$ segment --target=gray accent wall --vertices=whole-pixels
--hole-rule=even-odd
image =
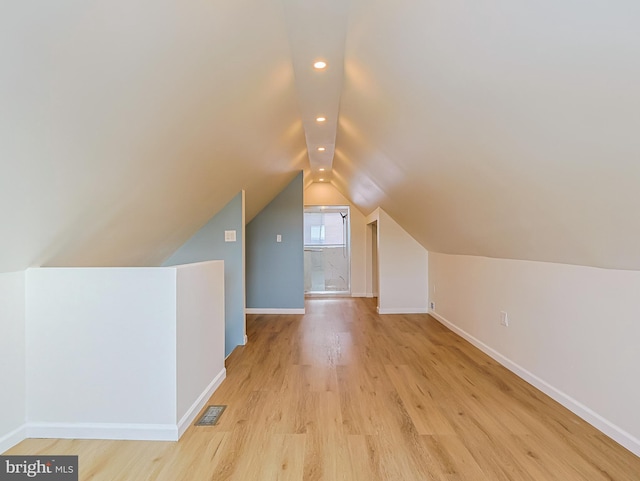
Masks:
[[[246,232],[247,296],[247,307],[259,309],[304,309],[304,272],[303,249],[303,176],[301,171],[289,185],[268,204],[247,226]],[[277,235],[281,235],[281,242],[277,242]]]
[[[235,196],[232,200],[168,259],[164,262],[163,266],[169,266],[214,260],[224,260],[225,320],[225,356],[229,355],[234,348],[245,343],[245,274],[243,240],[244,214],[244,190]],[[236,231],[236,242],[225,242],[225,231]]]

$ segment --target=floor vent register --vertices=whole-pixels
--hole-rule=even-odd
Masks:
[[[211,426],[216,425],[220,417],[227,406],[225,405],[212,405],[207,407],[206,411],[204,413],[196,423],[195,426]]]

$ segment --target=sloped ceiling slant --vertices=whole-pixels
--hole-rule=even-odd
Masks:
[[[575,3],[569,0],[534,2],[388,2],[381,0],[353,0],[345,56],[345,73],[334,165],[339,188],[367,213],[379,204],[428,249],[439,252],[555,262],[624,269],[640,269],[640,188],[640,114],[640,5],[627,1]]]
[[[332,183],[365,213],[380,206],[431,251],[640,270],[640,161],[640,3],[627,1],[456,2],[364,0],[318,2],[286,0],[221,2],[28,0],[5,4],[0,21],[0,219],[0,273],[36,265],[157,265],[242,189],[246,188],[248,219],[277,194],[298,170],[306,169],[309,149],[312,173],[320,162],[332,163]],[[316,55],[341,55],[345,62],[328,60],[330,86],[321,92],[309,64]],[[309,43],[295,40],[312,18],[317,11],[327,35],[311,35]],[[323,109],[333,130],[315,132],[309,120]],[[335,139],[335,149],[317,157],[314,147]]]
[[[0,162],[0,217],[4,226],[0,242],[0,271],[20,270],[33,265],[81,266],[88,265],[157,265],[243,188],[252,186],[246,197],[248,214],[255,213],[285,186],[294,172],[306,167],[304,134],[298,114],[284,18],[278,1],[199,2],[109,1],[79,2],[64,0],[57,2],[9,2],[0,18]]]

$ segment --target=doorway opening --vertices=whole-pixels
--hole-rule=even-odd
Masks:
[[[304,267],[305,295],[350,295],[350,218],[348,206],[305,206],[304,213]]]

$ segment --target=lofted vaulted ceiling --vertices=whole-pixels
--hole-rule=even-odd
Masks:
[[[0,19],[0,272],[40,265],[157,265],[242,189],[246,189],[249,220],[302,169],[308,183],[325,177],[366,214],[380,205],[426,248],[434,251],[640,270],[640,4],[627,0],[588,2],[565,0],[530,2],[489,1],[287,0],[186,1],[168,0],[8,0]],[[311,66],[318,58],[327,61],[327,68],[318,72]]]

